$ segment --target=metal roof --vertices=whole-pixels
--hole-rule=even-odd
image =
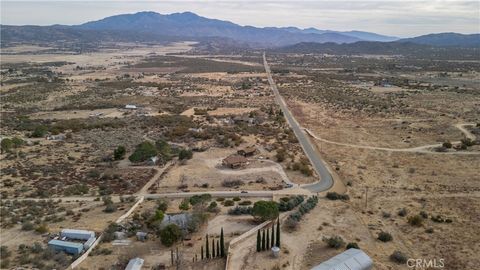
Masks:
[[[310,270],[368,270],[373,268],[373,262],[369,256],[365,253],[358,249],[352,248],[345,251],[314,267]]]
[[[48,242],[49,245],[61,246],[64,247],[69,247],[78,249],[79,248],[83,249],[83,244],[79,243],[71,242],[67,241],[63,241],[54,239]]]
[[[144,260],[140,258],[136,257],[138,258],[131,259],[125,269],[126,270],[139,270],[141,269],[144,262]]]

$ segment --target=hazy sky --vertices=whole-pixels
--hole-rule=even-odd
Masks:
[[[96,20],[113,15],[143,11],[154,11],[164,14],[178,12],[191,11],[206,17],[227,20],[243,25],[251,25],[260,27],[269,26],[280,26],[315,27],[319,29],[342,30],[361,30],[405,37],[420,35],[428,33],[448,32],[475,33],[480,32],[480,1],[435,0],[427,1],[415,1],[411,0],[395,1],[284,1],[214,1],[210,0],[190,1],[177,0],[173,1],[150,0],[144,1],[116,1],[112,0],[94,1],[83,1],[65,0],[61,1],[19,0],[1,0],[1,24],[22,25],[29,24],[40,25],[63,24],[79,24],[87,21]]]

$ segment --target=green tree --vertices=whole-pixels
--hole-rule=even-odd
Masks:
[[[270,247],[270,232],[269,228],[267,228],[266,235],[266,248],[269,249]]]
[[[119,160],[123,159],[126,153],[126,148],[123,146],[118,146],[114,151],[114,158],[115,160]]]
[[[271,247],[275,246],[275,238],[274,240],[275,236],[275,232],[274,228],[275,230],[275,226],[273,223],[271,233],[271,241],[270,245]]]
[[[206,236],[205,247],[206,245],[206,259],[209,259],[210,257],[209,248],[208,233]]]
[[[191,150],[183,149],[179,152],[179,160],[187,160],[192,158],[193,156],[193,152]]]
[[[171,246],[181,238],[182,234],[181,229],[175,224],[170,224],[163,228],[160,232],[161,241],[165,246],[170,247]]]
[[[40,125],[36,127],[35,128],[31,135],[32,137],[37,138],[43,137],[45,136],[47,132],[47,128],[45,127],[46,126]]]
[[[280,247],[280,226],[279,217],[277,220],[276,236],[276,246],[279,247]]]
[[[204,253],[203,244],[201,247],[201,260],[205,259],[204,258]]]
[[[215,258],[216,257],[215,244],[215,239],[212,239],[211,243],[212,245],[212,258]]]
[[[217,249],[216,247],[217,252],[217,256],[215,257],[220,257],[221,256],[220,251],[220,242],[221,241],[217,240]]]
[[[164,212],[161,210],[157,209],[155,212],[155,213],[154,217],[155,221],[162,221],[164,218]]]
[[[20,138],[16,137],[14,137],[10,140],[12,141],[14,147],[17,148],[25,144],[25,141]]]
[[[156,147],[150,142],[146,141],[138,145],[137,146],[133,154],[129,156],[129,160],[132,162],[142,162],[148,160],[148,159],[157,155],[157,151]]]
[[[271,220],[277,217],[278,217],[279,212],[278,205],[276,202],[272,201],[256,201],[254,205],[252,211],[252,215],[253,215],[255,219],[257,219],[261,221]]]
[[[223,227],[221,228],[220,241],[220,253],[221,257],[225,257],[225,249],[224,236]]]
[[[263,251],[266,250],[266,241],[265,234],[265,230],[262,230],[262,249]]]
[[[1,141],[1,153],[9,152],[13,146],[14,145],[11,139],[7,138],[6,138],[2,140]]]
[[[256,248],[257,252],[260,252],[261,250],[261,234],[259,229],[257,232],[257,243]]]

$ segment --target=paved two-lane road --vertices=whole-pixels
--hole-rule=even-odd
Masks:
[[[321,192],[330,189],[333,185],[333,179],[331,174],[325,164],[321,158],[313,145],[291,113],[288,108],[283,98],[280,94],[274,81],[272,77],[270,68],[267,63],[265,53],[263,57],[265,69],[267,74],[269,83],[271,88],[274,93],[276,101],[279,105],[286,119],[293,131],[301,145],[305,153],[309,159],[313,167],[317,173],[320,177],[319,181],[311,184],[307,184],[300,186],[312,192]]]

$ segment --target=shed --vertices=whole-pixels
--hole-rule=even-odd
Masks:
[[[83,240],[87,240],[91,238],[91,237],[95,237],[95,232],[91,231],[84,230],[68,229],[63,229],[61,232],[61,237],[65,237],[71,239]]]
[[[137,257],[130,260],[125,269],[126,270],[141,270],[142,266],[143,266],[144,260],[140,258]]]
[[[57,251],[62,251],[73,255],[77,255],[81,253],[83,251],[84,245],[80,243],[76,243],[67,241],[63,241],[54,239],[48,242],[48,247],[53,249]]]
[[[241,155],[245,157],[249,156],[253,156],[256,152],[258,150],[254,147],[256,146],[249,146],[251,147],[247,147],[243,149],[237,151],[237,154]]]
[[[125,107],[125,109],[130,109],[134,110],[137,109],[137,106],[132,104],[127,104]]]
[[[313,270],[342,270],[346,269],[353,270],[370,270],[373,266],[373,262],[369,256],[360,249],[351,248],[310,269]]]
[[[180,214],[175,214],[173,215],[165,214],[163,219],[161,223],[161,227],[167,226],[167,225],[171,224],[175,224],[181,228],[186,230],[188,222],[190,218],[190,214],[186,213],[182,213]]]
[[[88,239],[83,245],[85,249],[89,249],[93,244],[96,241],[96,237],[92,237]]]
[[[149,235],[145,232],[140,231],[136,233],[137,240],[141,241],[145,241],[147,239],[147,235]]]

